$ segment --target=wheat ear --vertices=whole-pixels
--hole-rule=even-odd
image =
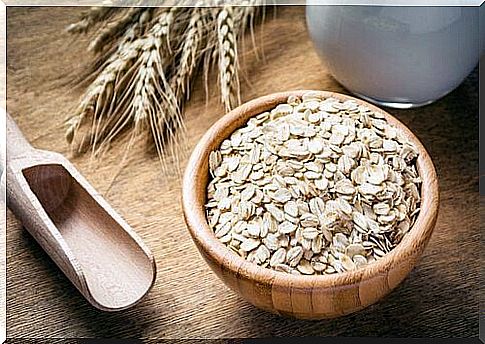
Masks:
[[[180,100],[188,99],[190,88],[188,84],[191,79],[200,59],[200,53],[204,30],[203,25],[203,16],[201,8],[194,8],[184,36],[184,40],[180,48],[181,53],[173,83],[174,92]]]
[[[145,16],[149,15],[149,10],[142,8],[135,7],[137,8],[129,8],[121,17],[116,20],[110,22],[99,31],[95,37],[91,42],[88,47],[88,51],[98,52],[102,49],[105,44],[115,37],[121,32],[123,32],[126,27],[133,22],[137,20],[140,16],[144,14]]]
[[[219,66],[219,79],[221,91],[221,98],[226,110],[227,111],[231,110],[235,105],[240,103],[240,93],[238,71],[238,61],[236,41],[233,18],[233,10],[231,6],[224,6],[219,12],[217,19],[218,48]]]
[[[86,88],[93,83],[96,78],[103,70],[106,66],[108,61],[112,60],[118,56],[120,52],[124,47],[124,44],[129,41],[132,41],[140,37],[150,20],[151,12],[147,10],[142,12],[137,18],[133,18],[132,22],[128,24],[127,28],[114,35],[102,46],[102,51],[98,51],[96,58],[92,62],[89,67],[82,71],[70,82],[70,87],[75,88],[81,87]],[[124,16],[129,9],[121,9],[122,16]],[[117,36],[121,34],[121,38]],[[94,41],[91,41],[92,46]]]
[[[135,138],[144,132],[149,127],[155,140],[155,144],[159,157],[163,159],[163,145],[166,124],[171,114],[178,112],[175,97],[171,92],[167,81],[163,53],[166,49],[167,40],[177,7],[161,13],[158,17],[156,22],[143,38],[137,40],[141,45],[141,51],[131,69],[131,76],[126,76],[126,86],[118,89],[120,99],[112,111],[117,114],[119,119],[112,127],[101,145],[109,144],[129,123],[133,123],[134,129],[126,151],[129,151]]]
[[[170,85],[177,100],[178,108],[179,112],[174,116],[175,134],[172,141],[175,146],[176,153],[174,157],[176,160],[176,166],[179,167],[178,161],[179,157],[183,157],[187,149],[185,137],[186,130],[182,114],[182,109],[184,102],[190,98],[190,84],[202,58],[203,54],[203,41],[206,30],[207,18],[207,9],[196,7],[191,10],[189,22],[183,34],[183,40],[178,49],[177,54],[180,56],[175,67],[175,73],[172,77]]]
[[[141,49],[140,43],[133,39],[137,36],[133,33],[137,30],[138,24],[131,27],[125,34],[115,54],[113,54],[107,62],[102,70],[88,88],[86,92],[82,97],[75,113],[67,122],[66,138],[68,142],[72,144],[80,127],[85,123],[88,118],[96,119],[112,101],[115,85],[117,78],[129,69]],[[85,144],[92,143],[96,144],[96,137],[99,132],[93,124],[91,137],[82,137],[76,148],[78,152],[83,151]]]
[[[219,8],[204,8],[205,13],[204,18],[204,25],[206,28],[204,38],[204,44],[205,46],[201,53],[203,55],[202,60],[202,70],[204,87],[205,91],[206,101],[206,105],[208,104],[210,91],[209,88],[209,75],[217,60],[218,64],[218,42],[217,21],[217,17],[219,13]]]
[[[162,10],[160,15],[157,10],[123,10],[120,17],[98,30],[91,44],[93,51],[101,52],[91,70],[91,82],[74,115],[68,122],[67,138],[73,148],[80,137],[81,143],[91,147],[93,156],[98,156],[125,128],[131,131],[122,164],[136,139],[150,131],[164,170],[167,166],[165,160],[169,148],[172,156],[178,159],[178,150],[183,142],[180,138],[185,131],[181,108],[190,96],[190,85],[199,65],[203,63],[207,93],[207,74],[213,63],[218,65],[218,83],[220,87],[221,99],[225,109],[229,110],[240,103],[240,89],[237,41],[248,25],[252,28],[256,9],[249,7],[232,7],[227,5],[221,8],[187,8],[180,11],[180,6]],[[79,129],[87,127],[88,122],[90,130],[85,134]],[[248,5],[258,3],[263,0],[248,0]]]
[[[158,155],[162,159],[164,158],[163,147],[164,134],[167,130],[166,125],[167,121],[171,114],[178,114],[178,109],[176,99],[169,86],[166,75],[163,53],[163,49],[170,47],[170,32],[174,19],[176,8],[173,8],[169,11],[161,14],[158,22],[150,31],[147,38],[145,55],[142,58],[140,76],[134,90],[135,98],[133,103],[135,118],[135,133],[145,124],[149,124],[155,143]],[[161,165],[165,166],[165,162]]]

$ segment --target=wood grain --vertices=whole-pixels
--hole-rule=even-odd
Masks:
[[[12,337],[105,337],[200,338],[288,336],[446,336],[474,336],[478,335],[480,247],[478,193],[478,82],[476,71],[454,92],[432,105],[412,110],[387,110],[413,131],[427,149],[435,164],[440,182],[440,212],[434,232],[421,260],[402,283],[380,302],[355,314],[333,320],[309,321],[287,319],[259,310],[230,291],[203,261],[185,225],[180,203],[181,181],[173,176],[162,175],[155,154],[145,153],[144,147],[135,150],[110,191],[106,192],[111,177],[118,168],[122,146],[115,147],[102,163],[90,162],[88,156],[72,159],[77,168],[138,233],[153,252],[158,265],[158,276],[155,284],[145,300],[134,308],[121,313],[107,314],[92,308],[10,213],[7,220],[8,298],[8,335]],[[75,104],[81,93],[63,86],[61,82],[72,71],[86,66],[86,39],[74,44],[71,37],[62,32],[63,28],[75,19],[83,9],[65,7],[61,8],[8,8],[8,71],[7,107],[30,142],[39,148],[54,150],[66,154],[68,150],[61,127],[64,114]],[[348,93],[329,76],[313,49],[305,28],[303,7],[278,7],[275,21],[269,16],[262,33],[266,63],[247,53],[242,63],[251,84],[242,83],[243,102],[265,94],[295,89],[316,89]],[[205,132],[223,114],[213,77],[208,104],[201,84],[196,85],[186,111],[187,145],[191,150]],[[328,300],[323,295],[320,302]]]
[[[198,248],[209,265],[228,286],[254,305],[265,310],[302,319],[314,319],[333,318],[352,313],[362,309],[378,301],[392,290],[406,277],[420,257],[431,236],[438,214],[439,198],[438,181],[433,163],[425,148],[416,136],[398,120],[387,112],[359,99],[338,93],[311,90],[312,94],[317,94],[321,99],[332,98],[342,101],[353,100],[358,104],[366,106],[373,111],[381,114],[418,148],[419,154],[417,161],[417,170],[422,179],[421,192],[421,211],[413,227],[400,244],[382,259],[363,268],[344,273],[320,276],[297,276],[266,269],[249,262],[228,250],[215,236],[207,221],[205,208],[209,173],[209,155],[213,151],[238,128],[247,123],[250,118],[264,112],[270,111],[280,104],[285,103],[290,96],[302,97],[308,90],[281,92],[263,96],[245,103],[223,116],[205,133],[196,146],[187,164],[183,182],[182,197],[184,216],[192,237]]]
[[[7,142],[6,174],[7,202],[8,206],[29,232],[89,302],[98,309],[109,311],[123,310],[136,304],[149,290],[153,284],[156,274],[155,262],[152,254],[137,235],[80,174],[72,164],[59,153],[35,149],[28,143],[12,118],[7,113]]]

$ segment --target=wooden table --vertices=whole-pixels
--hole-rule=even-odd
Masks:
[[[389,110],[415,132],[430,152],[439,174],[441,193],[441,209],[436,229],[422,260],[407,279],[383,301],[356,314],[332,320],[304,321],[283,318],[260,311],[233,294],[212,272],[200,256],[184,224],[180,203],[180,178],[162,174],[158,160],[142,146],[133,150],[128,166],[123,169],[110,190],[106,191],[110,178],[117,169],[122,146],[115,146],[102,161],[90,161],[89,156],[74,158],[73,163],[135,229],[153,251],[158,265],[158,278],[147,298],[134,308],[120,313],[104,313],[91,308],[9,211],[7,220],[8,298],[8,337],[110,337],[199,338],[288,336],[478,336],[480,247],[479,237],[478,148],[478,78],[475,70],[459,88],[433,105],[413,110]],[[35,147],[69,153],[61,126],[64,116],[75,104],[81,92],[64,86],[62,82],[73,71],[87,66],[86,40],[76,41],[62,31],[79,14],[80,8],[8,8],[8,31],[8,110]],[[256,59],[253,54],[245,54],[244,67],[251,85],[243,83],[243,101],[276,91],[294,89],[320,89],[347,93],[323,68],[308,39],[302,7],[279,7],[276,19],[267,21],[262,35],[267,63]],[[224,114],[213,85],[207,105],[203,88],[197,84],[186,112],[187,142],[190,150],[208,127]],[[179,166],[185,167],[186,159]]]

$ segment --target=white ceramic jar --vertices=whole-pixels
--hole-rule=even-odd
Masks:
[[[406,108],[426,105],[442,97],[457,87],[478,63],[480,52],[479,40],[485,38],[485,33],[480,38],[479,29],[479,7],[407,7],[385,6],[341,6],[309,5],[306,9],[307,26],[315,47],[329,71],[335,79],[350,91],[370,101],[381,105],[399,108]]]

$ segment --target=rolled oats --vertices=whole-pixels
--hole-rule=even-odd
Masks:
[[[357,269],[383,257],[395,247],[409,231],[419,214],[421,181],[416,168],[417,150],[406,137],[386,121],[384,116],[350,100],[342,102],[332,98],[322,99],[317,93],[309,92],[300,97],[291,96],[286,103],[253,118],[246,125],[236,131],[208,156],[209,170],[212,178],[207,188],[206,210],[209,224],[217,238],[236,254],[256,264],[279,271],[296,275],[333,274]]]

